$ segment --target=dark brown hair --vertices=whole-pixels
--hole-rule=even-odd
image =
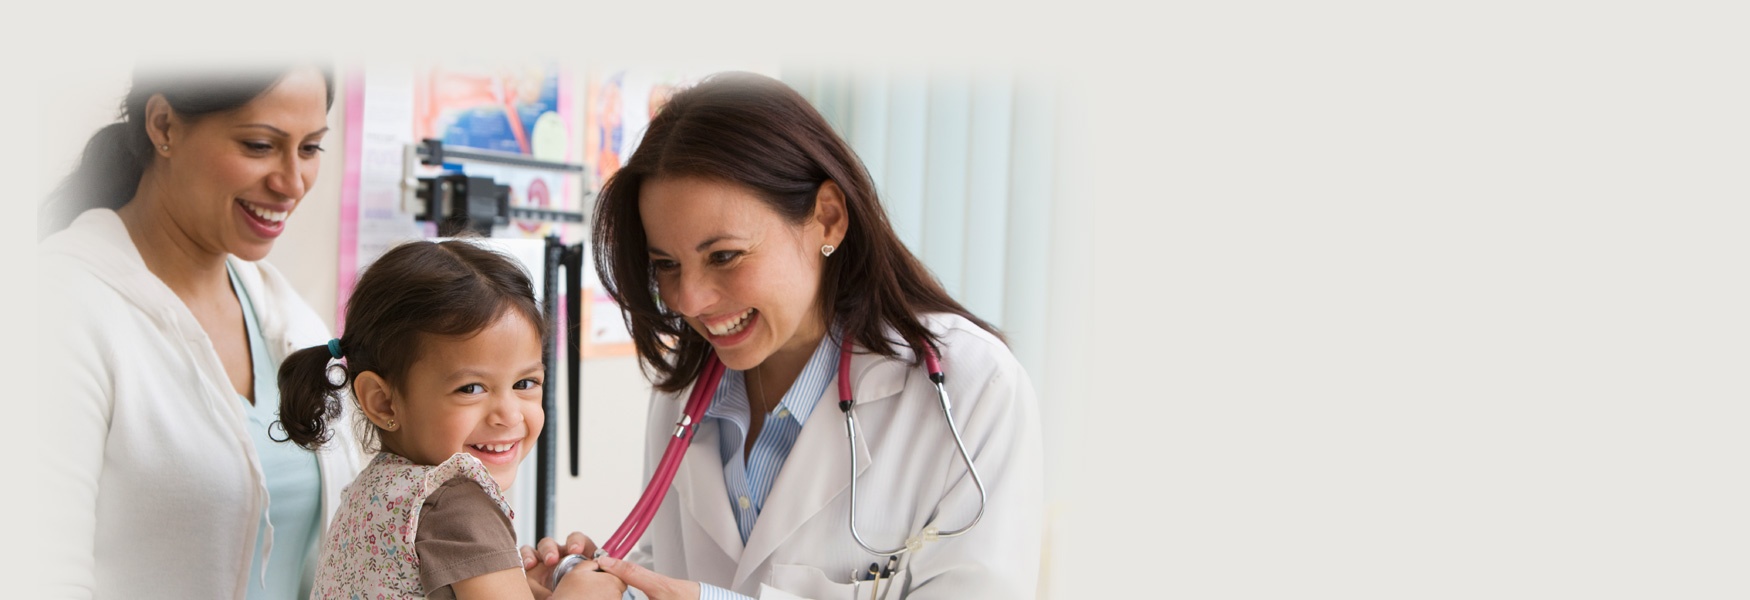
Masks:
[[[192,120],[241,108],[273,87],[293,69],[287,68],[260,68],[237,70],[168,70],[136,67],[129,92],[121,102],[118,121],[100,129],[87,142],[78,165],[40,207],[38,218],[38,239],[65,228],[81,213],[92,208],[119,209],[132,199],[146,169],[154,159],[153,144],[146,131],[145,105],[152,96],[161,94],[178,116]],[[334,92],[332,73],[326,66],[319,66],[325,81],[327,107],[332,108]]]
[[[341,415],[343,393],[361,372],[375,372],[392,386],[401,387],[408,369],[418,356],[422,335],[465,336],[479,331],[496,321],[507,310],[527,318],[545,342],[548,330],[533,295],[530,279],[511,258],[466,241],[452,240],[443,242],[414,241],[395,246],[366,269],[346,306],[345,333],[339,340],[345,376],[337,382],[329,376],[332,355],[326,345],[297,350],[285,359],[279,372],[280,422],[290,442],[314,451],[331,438],[330,421]],[[361,442],[368,447],[376,429],[363,420]]]
[[[696,86],[676,94],[655,117],[628,163],[606,182],[598,198],[592,244],[599,277],[605,290],[624,308],[627,324],[640,358],[655,372],[657,389],[673,392],[686,387],[702,372],[710,344],[679,316],[660,307],[638,204],[643,183],[660,178],[695,176],[718,180],[748,189],[794,226],[804,224],[813,213],[819,188],[830,179],[842,190],[849,219],[847,234],[826,264],[816,302],[830,323],[836,322],[851,339],[881,356],[898,356],[894,346],[937,341],[918,320],[925,313],[959,314],[995,335],[999,332],[957,303],[893,232],[864,165],[819,113],[802,96],[778,80],[751,73],[729,72],[713,75]],[[890,327],[901,339],[885,338]]]

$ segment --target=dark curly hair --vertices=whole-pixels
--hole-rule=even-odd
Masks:
[[[341,414],[343,393],[362,372],[374,372],[394,386],[402,386],[409,367],[419,357],[420,335],[461,336],[481,331],[509,309],[529,320],[544,342],[549,332],[533,294],[530,279],[511,258],[466,241],[452,240],[442,242],[416,241],[395,246],[366,269],[346,306],[345,332],[338,342],[344,354],[344,377],[330,378],[332,356],[327,345],[298,350],[287,357],[279,370],[280,422],[290,442],[313,451],[331,438],[330,422]],[[368,448],[377,431],[362,419],[360,441]]]

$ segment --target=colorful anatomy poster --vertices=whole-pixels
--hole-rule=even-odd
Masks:
[[[421,70],[416,78],[414,108],[416,139],[438,139],[447,147],[464,147],[510,153],[553,162],[575,162],[580,153],[572,141],[572,80],[554,63],[506,65],[446,65]],[[511,206],[583,212],[585,208],[578,174],[471,162],[444,166],[448,170],[495,179],[498,184],[508,186]],[[555,233],[568,245],[585,240],[586,233],[582,225],[516,220],[504,231],[494,231],[494,236],[542,238]]]

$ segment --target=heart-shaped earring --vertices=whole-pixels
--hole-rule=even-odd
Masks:
[[[823,255],[829,257],[835,251],[835,247],[831,245],[824,245],[820,248]]]

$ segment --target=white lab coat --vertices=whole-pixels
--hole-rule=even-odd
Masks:
[[[707,420],[694,437],[669,493],[636,552],[628,558],[665,576],[704,582],[764,600],[802,598],[819,600],[867,597],[871,590],[851,583],[850,573],[878,560],[855,543],[848,528],[850,453],[835,375],[806,422],[772,488],[744,549],[729,505],[715,420]],[[987,491],[989,503],[981,523],[965,535],[924,544],[887,598],[938,599],[1022,599],[1035,597],[1041,554],[1043,498],[1041,433],[1035,397],[1029,379],[1005,344],[962,317],[932,314],[924,321],[941,336],[942,363],[955,419]],[[924,368],[909,366],[909,352],[896,359],[854,353],[850,371],[858,430],[858,529],[871,546],[893,549],[933,521],[943,531],[961,527],[977,513],[978,494],[959,456]],[[646,478],[659,459],[690,390],[653,397],[647,433]]]
[[[43,514],[29,515],[52,528],[26,543],[24,573],[44,588],[28,597],[81,598],[240,598],[261,573],[249,573],[259,520],[267,508],[267,488],[244,410],[207,335],[185,304],[148,269],[114,211],[90,210],[39,246],[40,313],[46,337],[32,342],[39,349],[43,396],[32,400],[30,423],[53,447],[25,465],[41,471],[30,478],[30,493],[44,495]],[[228,259],[253,305],[272,360],[277,363],[293,350],[327,342],[328,328],[271,265]],[[343,489],[360,470],[348,409],[318,459],[322,489],[322,525],[331,521]],[[305,588],[314,574],[316,544],[308,548],[273,547],[270,552],[303,552],[306,558]]]

